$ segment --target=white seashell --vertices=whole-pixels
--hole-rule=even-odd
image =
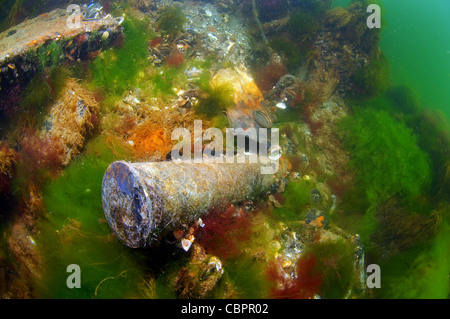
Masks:
[[[190,248],[193,242],[187,239],[184,239],[181,241],[182,247],[186,252],[189,251]]]

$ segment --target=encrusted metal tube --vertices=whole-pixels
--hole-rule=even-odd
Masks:
[[[282,160],[277,173],[267,175],[261,174],[261,164],[240,163],[228,164],[207,163],[165,162],[131,163],[120,161],[112,164],[105,173],[102,186],[102,199],[105,216],[112,230],[119,240],[131,248],[137,248],[149,246],[166,233],[175,229],[182,224],[190,224],[194,222],[211,208],[224,202],[240,202],[265,193],[287,172],[287,167]]]

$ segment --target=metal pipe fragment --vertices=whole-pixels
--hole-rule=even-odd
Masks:
[[[158,238],[184,224],[188,225],[196,221],[212,207],[219,205],[224,202],[239,202],[249,199],[253,199],[269,190],[287,170],[287,166],[281,160],[277,174],[261,174],[261,164],[242,163],[226,164],[209,163],[167,162],[129,163],[121,161],[112,164],[105,173],[102,186],[102,199],[105,216],[112,230],[118,239],[131,248],[137,248],[151,246]]]

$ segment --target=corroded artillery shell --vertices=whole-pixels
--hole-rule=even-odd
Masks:
[[[131,248],[136,248],[150,246],[165,234],[172,231],[182,224],[190,224],[206,213],[210,208],[225,202],[240,202],[248,199],[252,199],[268,191],[287,171],[287,166],[281,162],[277,173],[270,175],[261,174],[261,164],[239,163],[230,164],[179,162],[164,162],[130,163],[120,161],[112,164],[107,170],[104,176],[102,188],[102,201],[106,218],[112,230],[119,240]]]

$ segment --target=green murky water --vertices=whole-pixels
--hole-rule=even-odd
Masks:
[[[423,108],[437,109],[441,111],[446,119],[450,118],[450,43],[450,2],[443,0],[436,0],[425,2],[418,0],[409,1],[397,0],[395,1],[379,1],[382,7],[382,18],[383,22],[381,48],[385,54],[391,66],[391,80],[394,85],[406,85],[411,88],[418,97]],[[410,256],[404,256],[399,257],[387,266],[388,271],[386,283],[391,290],[385,296],[391,298],[448,298],[449,294],[449,230],[448,225],[443,228],[433,244],[427,252],[417,254],[410,252]],[[334,0],[334,6],[345,6],[350,2]],[[407,264],[412,261],[412,265]]]
[[[396,0],[394,1],[378,1],[382,6],[382,35],[381,48],[386,55],[391,66],[391,80],[393,84],[403,84],[412,88],[419,97],[423,106],[441,110],[449,119],[450,115],[450,57],[450,22],[449,18],[450,10],[450,2],[443,0],[433,0],[426,3],[419,0]],[[350,2],[346,0],[334,0],[334,6],[345,6]]]

